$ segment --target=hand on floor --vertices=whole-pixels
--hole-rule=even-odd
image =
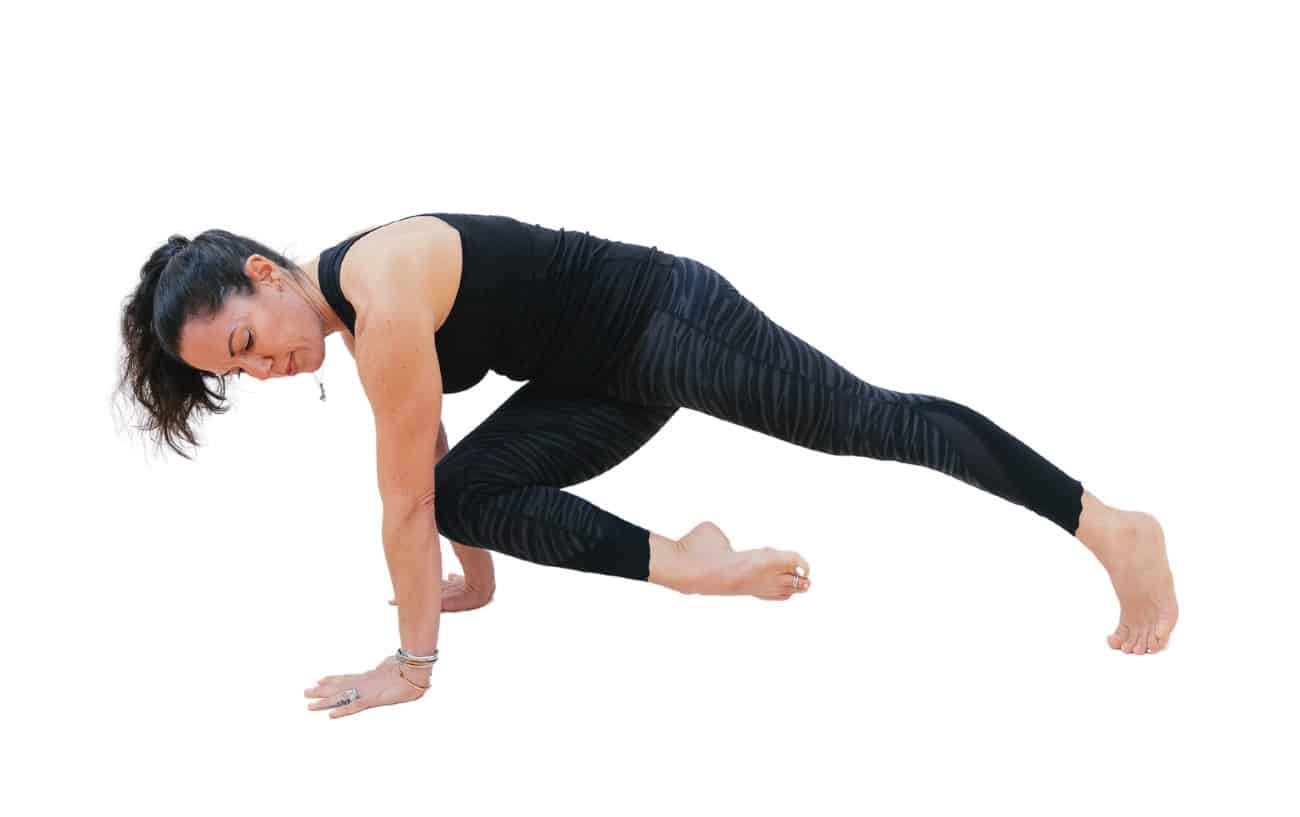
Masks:
[[[490,582],[481,582],[473,579],[469,580],[459,574],[451,573],[442,583],[442,602],[441,611],[446,612],[455,612],[475,609],[486,605],[493,597],[495,586],[494,580]],[[388,603],[393,606],[397,606],[397,599],[390,599]]]
[[[307,705],[308,710],[331,710],[329,717],[333,719],[353,714],[369,708],[417,700],[430,684],[431,670],[413,669],[400,665],[394,656],[388,656],[374,669],[366,673],[324,676],[312,687],[303,691],[306,697],[318,699]]]

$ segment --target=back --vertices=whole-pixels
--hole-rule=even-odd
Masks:
[[[515,381],[539,379],[585,386],[597,381],[644,328],[665,288],[671,256],[651,247],[606,240],[589,234],[526,224],[508,216],[433,212],[416,214],[439,217],[460,234],[463,263],[459,288],[447,319],[435,335],[445,394],[463,391],[478,383],[489,369]],[[325,297],[351,331],[355,325],[355,311],[338,286],[339,267],[348,248],[375,226],[321,252],[318,272]]]

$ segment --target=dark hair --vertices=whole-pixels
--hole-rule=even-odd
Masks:
[[[175,233],[142,265],[138,286],[123,302],[120,325],[124,348],[117,392],[128,393],[145,412],[144,421],[135,428],[152,434],[160,449],[163,442],[183,457],[190,458],[178,443],[183,441],[196,448],[198,444],[190,424],[192,415],[205,411],[215,414],[225,413],[230,407],[226,399],[226,377],[192,367],[180,358],[179,343],[182,326],[190,317],[207,318],[218,313],[229,294],[251,295],[257,289],[244,272],[244,262],[253,254],[261,254],[295,276],[304,276],[300,266],[257,241],[219,229],[208,229],[191,240]]]

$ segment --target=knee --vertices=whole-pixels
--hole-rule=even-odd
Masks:
[[[481,471],[440,462],[435,470],[435,485],[434,504],[435,520],[441,535],[465,544],[480,546],[473,534],[474,524],[479,515],[476,510],[492,496],[503,491],[503,486]]]

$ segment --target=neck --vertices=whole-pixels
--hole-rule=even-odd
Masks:
[[[300,265],[306,276],[306,286],[303,294],[320,318],[324,337],[346,329],[345,325],[342,320],[333,310],[324,295],[319,283],[318,268],[319,256]]]

